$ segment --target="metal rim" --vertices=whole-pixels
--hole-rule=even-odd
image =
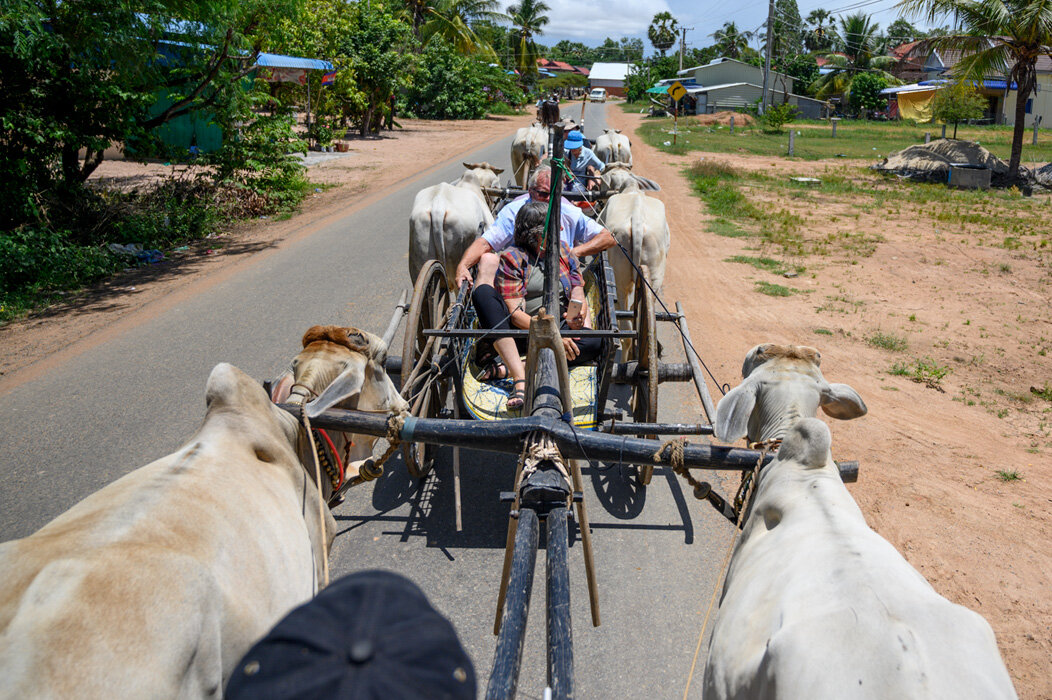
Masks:
[[[449,294],[444,268],[438,260],[430,260],[421,270],[417,277],[407,317],[402,357],[403,377],[402,395],[410,402],[411,414],[416,417],[436,418],[445,403],[448,390],[448,381],[436,378],[433,371],[421,371],[408,387],[405,382],[425,351],[432,356],[436,354],[437,343],[432,343],[431,350],[427,349],[428,338],[423,335],[423,331],[440,327],[449,304]],[[435,446],[420,442],[402,444],[404,460],[411,476],[418,479],[427,476],[433,467]]]
[[[632,343],[632,354],[642,372],[634,385],[631,399],[633,420],[642,423],[652,423],[657,421],[658,397],[658,371],[656,323],[653,300],[644,279],[649,280],[648,267],[640,266],[642,276],[637,279],[634,303],[634,320],[636,336]],[[653,467],[648,465],[635,465],[636,479],[641,486],[649,485],[652,477]],[[644,439],[656,439],[657,435],[644,435]]]

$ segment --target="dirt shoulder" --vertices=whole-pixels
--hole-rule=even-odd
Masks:
[[[245,222],[169,256],[164,262],[128,271],[23,320],[0,327],[0,395],[74,355],[156,315],[174,303],[236,273],[240,267],[313,232],[411,180],[420,177],[428,170],[503,137],[532,120],[526,115],[468,121],[401,120],[403,129],[385,133],[379,138],[352,140],[348,153],[310,154],[308,176],[313,182],[328,185],[306,199],[296,214],[284,220],[269,217]],[[111,186],[126,188],[140,187],[173,173],[173,167],[160,164],[140,164],[123,161],[105,161],[92,177]]]
[[[811,344],[822,350],[824,375],[831,381],[850,383],[865,399],[870,414],[853,422],[830,421],[837,457],[861,460],[860,480],[849,488],[871,525],[906,557],[942,595],[983,615],[990,623],[1021,698],[1052,698],[1052,593],[1047,580],[1052,567],[1051,404],[1030,394],[1052,380],[1052,266],[1046,252],[1015,249],[971,224],[957,225],[938,218],[938,207],[914,207],[888,193],[882,206],[870,209],[813,197],[800,203],[756,187],[745,194],[771,214],[784,210],[807,218],[808,236],[862,236],[870,248],[865,256],[830,256],[791,261],[806,266],[807,272],[789,280],[727,259],[768,254],[751,238],[722,237],[709,232],[706,205],[693,193],[682,171],[701,157],[769,175],[818,177],[858,169],[860,182],[870,179],[859,163],[793,161],[771,157],[699,153],[681,157],[663,154],[632,138],[635,172],[660,182],[673,237],[664,297],[683,301],[698,349],[719,382],[737,385],[744,353],[758,342]],[[943,392],[888,372],[895,362],[925,356],[952,370],[941,382]],[[878,332],[908,340],[906,353],[895,353],[867,342]],[[610,109],[609,124],[632,134],[643,117]],[[756,292],[758,280],[790,286],[797,292],[781,299]],[[1006,481],[998,477],[999,470],[1022,478]]]

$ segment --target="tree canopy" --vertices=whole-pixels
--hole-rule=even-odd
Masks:
[[[648,28],[648,37],[652,45],[664,56],[666,51],[675,44],[678,38],[678,32],[679,26],[677,21],[668,11],[655,14]]]

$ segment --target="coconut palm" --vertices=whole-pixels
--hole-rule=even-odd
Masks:
[[[754,37],[754,33],[750,31],[740,31],[733,22],[726,22],[723,27],[711,35],[721,56],[733,58],[739,58],[748,46],[749,42]]]
[[[839,26],[835,34],[835,46],[841,53],[826,55],[827,63],[823,67],[829,69],[827,73],[818,77],[809,87],[817,99],[825,99],[837,95],[849,95],[854,77],[865,72],[882,74],[890,84],[898,84],[897,80],[885,70],[896,63],[893,57],[878,55],[878,26],[864,11],[852,15],[839,17]]]
[[[678,23],[668,11],[656,14],[653,18],[648,30],[648,37],[653,46],[664,56],[666,51],[675,44],[678,34]]]
[[[420,28],[420,37],[425,43],[435,36],[440,36],[462,53],[477,53],[495,59],[497,54],[494,48],[476,34],[473,27],[476,22],[483,20],[498,22],[511,20],[508,16],[498,11],[500,4],[499,0],[435,0],[435,4],[429,7],[423,24]]]
[[[539,54],[534,37],[541,34],[544,26],[548,24],[549,18],[545,13],[552,9],[542,0],[523,0],[508,6],[507,13],[511,19],[513,34],[513,52],[516,66],[523,77],[528,81],[536,77]]]
[[[929,44],[933,49],[957,50],[963,57],[953,69],[955,76],[964,79],[981,80],[990,75],[1004,75],[1017,85],[1014,128],[1008,177],[1016,178],[1021,158],[1025,123],[1025,105],[1036,86],[1036,61],[1042,55],[1052,56],[1052,0],[924,0],[904,0],[897,6],[907,14],[923,16],[930,24],[954,14],[963,29],[931,40]]]

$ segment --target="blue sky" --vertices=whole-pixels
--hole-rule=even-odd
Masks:
[[[654,52],[646,37],[646,31],[653,16],[659,12],[668,10],[684,26],[694,28],[686,34],[687,46],[703,47],[712,43],[710,35],[729,21],[734,21],[740,30],[757,30],[766,18],[768,6],[767,0],[636,0],[545,0],[551,8],[549,25],[538,41],[548,45],[567,39],[595,46],[605,38],[638,37],[643,39],[648,55]],[[898,0],[797,0],[802,18],[812,10],[820,8],[832,11],[842,8],[851,8],[834,14],[850,14],[861,10],[872,15],[881,28],[885,28],[900,15],[895,7]],[[922,21],[913,18],[914,25],[926,26]]]

